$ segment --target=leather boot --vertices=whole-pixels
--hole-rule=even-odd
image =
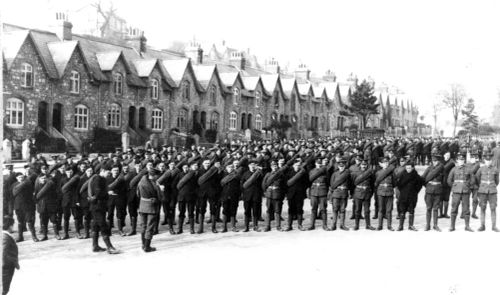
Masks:
[[[236,217],[234,216],[230,218],[231,224],[231,231],[233,232],[237,232],[239,231],[236,226]]]
[[[74,223],[76,234],[76,238],[81,239],[84,237],[81,234],[81,229],[79,221],[74,220],[76,221]]]
[[[211,229],[212,233],[218,233],[217,229],[216,228],[216,217],[215,215],[211,215]]]
[[[92,251],[95,252],[100,252],[105,251],[107,250],[99,246],[98,241],[98,236],[99,238],[98,232],[92,232]]]
[[[426,214],[426,224],[425,231],[429,231],[430,230],[430,226],[431,220],[432,210],[431,212],[427,211]]]
[[[175,235],[176,233],[174,229],[174,218],[170,217],[168,220],[169,229],[169,233],[172,235]]]
[[[137,231],[136,232],[137,226],[137,217],[131,217],[131,232],[128,233],[127,236],[131,236],[136,235]]]
[[[189,218],[190,232],[190,234],[195,234],[195,218]],[[204,222],[203,220],[200,224],[201,227],[203,227]]]
[[[333,222],[332,227],[330,228],[333,232],[334,231],[338,228],[337,227],[338,213],[334,211],[332,214]]]
[[[183,232],[184,219],[183,217],[179,217],[178,227],[177,234],[182,234]]]
[[[375,228],[371,226],[370,214],[369,216],[369,214],[365,214],[365,225],[367,230],[375,230]]]
[[[121,253],[116,249],[115,249],[111,243],[110,238],[109,236],[103,236],[103,239],[107,248],[108,255],[109,254],[116,254]]]
[[[16,240],[17,243],[24,241],[23,232],[23,226],[22,224],[18,224],[18,236]]]
[[[377,230],[379,231],[383,229],[383,218],[384,220],[383,215],[385,214],[379,214],[378,219],[378,225]]]
[[[89,239],[90,237],[90,221],[85,221],[84,224],[84,230],[85,234],[84,239]]]
[[[55,234],[55,239],[60,240],[62,240],[61,236],[59,234],[59,230],[57,222],[56,224],[53,224],[53,230]]]
[[[141,233],[141,237],[142,249],[145,250],[146,241],[145,237],[145,233]]]
[[[485,231],[485,210],[484,212],[481,208],[480,215],[480,223],[481,225],[479,229],[477,230],[481,232],[484,231]]]
[[[258,228],[258,224],[259,218],[258,217],[254,217],[253,220],[253,231],[258,232],[260,232],[261,231],[259,227]]]
[[[449,202],[447,201],[443,201],[443,218],[450,218],[449,214],[448,216],[448,212]]]
[[[40,241],[44,241],[48,240],[47,233],[48,233],[48,229],[46,225],[42,225],[42,239],[41,237]]]
[[[321,214],[322,216],[322,226],[323,230],[328,231],[330,231],[330,227],[329,229],[328,225],[327,212],[325,211]]]
[[[36,231],[34,225],[34,223],[28,223],[28,227],[31,234],[32,240],[35,242],[39,242],[39,240],[36,235]]]
[[[119,235],[123,237],[124,235],[125,237],[125,233],[123,231],[123,224],[121,219],[119,219],[117,220],[118,224],[118,231]]]
[[[264,230],[264,232],[269,232],[271,229],[271,225],[270,227],[271,221],[271,214],[267,213],[269,214],[266,214],[266,226]]]
[[[204,215],[200,214],[198,215],[199,225],[198,229],[197,234],[202,234],[204,231],[204,224],[205,220],[204,219]]]
[[[302,223],[303,225],[303,218],[302,214],[299,214],[297,218],[298,228],[301,231],[305,230],[304,229]]]
[[[289,213],[287,220],[287,228],[286,226],[285,231],[290,231],[294,228],[292,227],[293,221],[293,216],[290,214]]]
[[[316,214],[315,210],[312,210],[310,220],[310,226],[306,229],[309,230],[314,230],[315,228]]]
[[[167,218],[167,214],[165,214],[164,217],[164,219],[162,223],[161,224],[161,225],[165,225],[169,224],[169,218]]]
[[[451,221],[449,231],[451,232],[455,231],[456,218],[457,216],[453,214],[451,216]]]
[[[470,227],[470,216],[464,216],[465,222],[465,231],[473,232],[473,231]]]
[[[492,231],[497,232],[499,232],[499,230],[496,226],[496,209],[494,212],[493,209],[491,213],[492,227]]]
[[[223,229],[222,232],[225,233],[228,231],[227,226],[227,216],[225,215],[223,215],[222,220],[223,225]]]
[[[439,231],[440,233],[441,229],[438,226],[438,216],[437,214],[433,214],[433,228],[435,231]]]
[[[478,202],[473,201],[473,208],[471,216],[474,219],[478,219],[478,215],[477,217],[476,213],[478,205]]]
[[[62,238],[64,240],[69,239],[69,220],[64,220],[63,227],[64,234]]]
[[[409,227],[408,229],[412,231],[417,231],[417,230],[414,226],[414,214],[409,214]]]
[[[155,235],[159,234],[159,231],[160,217],[158,212],[157,216],[154,226],[153,235]]]
[[[359,230],[360,219],[359,216],[356,216],[355,219],[355,225],[354,229],[355,231]]]
[[[244,218],[244,222],[245,230],[244,228],[243,232],[249,232],[250,218],[245,216]],[[256,219],[255,217],[254,220]]]
[[[394,229],[392,227],[392,213],[388,213],[390,214],[386,214],[387,220],[387,229],[390,231],[394,231]]]
[[[282,222],[280,214],[276,213],[275,212],[276,228],[278,231],[282,231],[281,224],[281,220]]]
[[[397,230],[399,231],[403,231],[404,225],[405,216],[402,214],[400,214],[399,219],[399,226]]]
[[[340,220],[341,224],[340,225],[340,229],[344,230],[345,231],[349,231],[349,229],[346,225],[345,227],[345,213],[340,213]]]
[[[145,241],[145,245],[144,250],[146,253],[151,252],[157,251],[155,247],[151,247],[151,241],[153,240],[149,239],[146,239]]]

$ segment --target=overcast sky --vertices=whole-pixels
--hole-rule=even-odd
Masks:
[[[228,46],[244,49],[248,48],[263,58],[276,57],[282,64],[304,62],[319,76],[328,69],[334,70],[341,79],[353,72],[361,78],[371,76],[378,82],[385,82],[400,88],[413,98],[423,114],[430,118],[429,110],[437,92],[454,82],[463,84],[471,97],[475,99],[480,117],[488,119],[491,115],[491,107],[498,99],[498,89],[500,85],[500,1],[374,1],[366,0],[332,1],[309,0],[305,1],[238,0],[199,0],[165,1],[142,0],[138,1],[114,1],[117,12],[131,24],[144,30],[149,44],[162,49],[174,40],[189,40],[195,37],[199,41],[219,43],[224,39]],[[5,22],[28,26],[43,26],[51,21],[56,10],[66,11],[75,19],[78,12],[89,11],[89,4],[97,1],[84,0],[76,1],[48,0],[18,1],[2,1],[2,17]],[[74,32],[81,31],[75,24]]]

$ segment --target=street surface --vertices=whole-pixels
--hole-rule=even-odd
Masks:
[[[160,227],[160,234],[154,237],[152,245],[158,249],[154,253],[144,253],[141,249],[140,235],[129,237],[118,237],[115,227],[112,239],[113,245],[124,253],[117,255],[91,252],[91,239],[79,240],[73,237],[74,231],[70,232],[71,240],[56,241],[50,229],[49,241],[34,244],[29,237],[29,233],[25,233],[25,242],[19,243],[21,269],[15,273],[10,294],[14,295],[37,294],[145,294],[149,292],[157,294],[167,294],[173,292],[187,294],[233,294],[382,294],[498,294],[500,256],[499,252],[500,234],[491,231],[491,220],[487,214],[487,232],[465,232],[463,219],[457,220],[457,232],[448,232],[450,219],[439,219],[439,224],[443,232],[423,231],[425,223],[424,188],[420,193],[416,213],[416,225],[419,232],[409,232],[406,219],[404,232],[376,231],[365,231],[363,220],[360,231],[353,231],[353,220],[346,220],[351,231],[324,232],[318,219],[316,231],[303,232],[296,229],[290,232],[257,232],[242,233],[243,221],[243,206],[240,202],[238,221],[240,232],[194,235],[189,234],[188,226],[184,227],[185,234],[172,236],[167,231],[166,226]],[[305,210],[306,216],[305,226],[309,225],[310,201],[306,200]],[[471,226],[475,231],[479,226],[479,220],[471,218]],[[393,227],[397,229],[398,221],[393,216]],[[347,217],[350,216],[351,202],[349,202]],[[283,217],[287,217],[285,205]],[[377,220],[371,223],[377,227]],[[223,226],[218,224],[219,232]]]

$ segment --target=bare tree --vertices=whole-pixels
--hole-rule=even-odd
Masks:
[[[440,101],[441,100],[434,99],[436,100],[433,100],[432,110],[432,114],[434,121],[433,136],[435,137],[437,134],[437,121],[438,115],[443,108],[443,106]]]
[[[463,106],[467,95],[464,86],[460,84],[450,84],[450,90],[443,91],[443,104],[447,107],[451,109],[452,111],[454,122],[453,136],[455,136],[458,119],[461,110]]]
[[[95,8],[96,8],[98,14],[103,18],[103,22],[100,26],[99,28],[101,35],[101,37],[105,37],[106,33],[109,28],[110,24],[110,20],[115,16],[116,16],[116,8],[114,8],[113,3],[114,2],[110,2],[110,8],[106,10],[104,9],[101,1],[98,2],[91,5]]]

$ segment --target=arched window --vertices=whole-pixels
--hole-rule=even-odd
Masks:
[[[76,129],[87,130],[89,126],[89,108],[83,105],[78,105],[75,107],[74,124],[74,128]]]
[[[21,66],[22,79],[21,84],[22,87],[33,87],[33,81],[34,83],[33,74],[33,68],[30,64],[26,63],[23,63]]]
[[[246,119],[246,115],[244,112],[241,116],[241,124],[240,126],[242,130],[244,130],[248,127],[246,127],[247,123]]]
[[[255,94],[255,107],[258,108],[261,104],[262,95],[260,91],[256,91]]]
[[[190,98],[190,82],[188,81],[184,81],[182,84],[182,99],[188,100],[189,102]]]
[[[159,97],[159,81],[157,79],[154,79],[150,80],[150,97],[153,99],[158,99]]]
[[[78,94],[80,91],[80,74],[76,71],[71,71],[70,82],[70,92],[73,93]]]
[[[108,127],[117,128],[121,127],[121,108],[118,104],[114,103],[108,107],[108,111],[107,122]]]
[[[209,101],[210,105],[215,106],[216,104],[217,92],[217,88],[216,86],[212,86],[210,90],[210,96]]]
[[[232,112],[230,113],[229,126],[230,124],[229,129],[232,130],[236,130],[237,126],[237,124],[238,116],[236,112]]]
[[[115,73],[113,76],[113,84],[114,94],[117,95],[122,95],[123,93],[123,78],[122,74],[118,73]]]
[[[257,114],[255,118],[255,129],[260,130],[262,130],[262,116],[259,114]]]
[[[183,129],[186,128],[187,116],[187,110],[183,108],[182,108],[178,110],[180,111],[179,112],[177,120],[177,126],[179,129]]]
[[[233,102],[234,104],[238,104],[240,100],[240,89],[236,87],[233,90]]]
[[[211,114],[210,129],[214,130],[218,130],[219,120],[219,114],[216,112],[214,112]]]
[[[152,130],[162,130],[163,128],[163,111],[160,109],[155,109],[152,111],[151,120],[151,126]]]
[[[8,126],[17,127],[22,127],[24,124],[24,102],[21,100],[17,98],[11,98],[7,100],[6,109],[6,123]]]
[[[294,111],[296,106],[296,94],[294,93],[292,93],[291,98],[291,110]]]

